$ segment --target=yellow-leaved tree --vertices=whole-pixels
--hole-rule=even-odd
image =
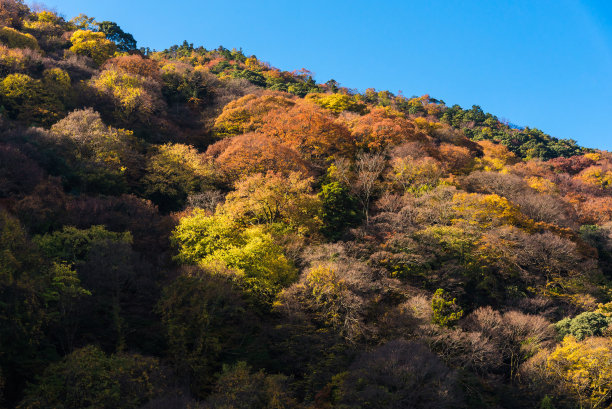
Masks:
[[[114,103],[115,107],[114,114],[116,119],[128,123],[136,120],[145,123],[149,123],[153,115],[161,109],[164,105],[161,96],[160,84],[155,81],[148,78],[111,68],[103,71],[97,76],[91,79],[90,83],[100,94],[108,96]]]
[[[316,234],[321,226],[321,202],[319,197],[313,193],[311,188],[312,178],[304,178],[299,172],[292,172],[287,176],[272,171],[265,174],[259,173],[248,177],[236,184],[236,190],[227,196],[223,211],[230,216],[247,224],[261,224],[270,226],[277,223],[281,223],[300,234],[311,235]]]
[[[87,56],[93,59],[96,64],[100,65],[115,54],[116,46],[112,41],[108,40],[103,32],[96,32],[89,30],[77,30],[72,35],[70,40],[72,44],[70,51],[74,52],[74,53]]]
[[[169,144],[160,145],[150,152],[146,167],[146,174],[142,181],[146,196],[159,206],[164,211],[180,209],[185,203],[189,194],[201,192],[211,187],[214,173],[206,158],[190,145],[167,143]]]
[[[56,90],[55,85],[61,88],[63,84],[57,82],[53,77],[53,73],[46,71],[44,81],[33,78],[25,74],[10,74],[0,81],[0,102],[10,118],[19,120],[29,124],[44,125],[49,125],[57,120],[64,107],[58,96],[52,93]]]
[[[572,336],[566,336],[563,341],[551,354],[547,360],[547,370],[552,378],[557,381],[562,389],[569,392],[578,400],[580,407],[593,409],[608,408],[612,405],[612,339],[601,337],[590,337],[581,342]]]
[[[34,50],[39,50],[39,46],[37,41],[35,37],[30,34],[21,32],[13,28],[9,27],[0,27],[0,41],[6,45],[10,48],[28,48]]]
[[[171,240],[178,249],[177,261],[187,264],[197,264],[218,274],[224,274],[236,281],[252,297],[259,303],[269,304],[280,289],[292,283],[297,277],[297,272],[291,261],[285,256],[281,247],[276,244],[272,236],[262,225],[246,226],[227,216],[218,214],[210,216],[203,210],[195,209],[192,215],[182,218],[172,235]]]

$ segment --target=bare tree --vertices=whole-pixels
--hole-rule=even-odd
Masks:
[[[457,377],[455,372],[451,370],[424,345],[399,339],[387,343],[357,358],[350,368],[339,390],[341,401],[347,407],[374,408],[406,408],[419,409],[456,407],[461,406],[462,396],[457,384]]]
[[[386,165],[386,160],[383,154],[379,153],[363,153],[358,156],[356,163],[356,179],[354,187],[363,207],[364,214],[366,219],[366,225],[369,221],[369,211],[370,203],[379,188],[379,179]]]
[[[222,192],[218,190],[209,190],[202,192],[189,195],[187,201],[189,206],[201,208],[213,213],[215,212],[217,205],[224,202],[225,198]]]
[[[554,330],[549,322],[541,316],[525,314],[515,311],[509,311],[502,314],[489,307],[481,307],[470,314],[462,324],[467,331],[480,332],[486,339],[495,344],[507,369],[506,373],[512,380],[517,376],[520,365],[543,348],[547,347],[554,338],[555,334]]]

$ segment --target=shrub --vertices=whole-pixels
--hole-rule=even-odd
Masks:
[[[463,315],[463,311],[460,307],[456,305],[456,299],[454,298],[451,300],[443,289],[437,289],[432,298],[431,303],[433,313],[432,320],[433,323],[443,326],[452,326],[456,324]]]
[[[9,27],[0,27],[0,40],[10,48],[29,48],[33,50],[38,50],[40,49],[37,41],[35,37],[30,34],[23,33],[18,31],[13,28]]]

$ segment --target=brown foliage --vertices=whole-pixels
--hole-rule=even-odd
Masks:
[[[294,105],[295,101],[290,98],[285,94],[277,92],[266,92],[260,96],[253,94],[247,95],[229,103],[223,108],[223,112],[219,115],[215,121],[215,130],[218,135],[224,137],[255,131],[260,129],[264,122],[264,117],[271,111],[285,111]]]
[[[21,221],[32,231],[38,233],[45,233],[62,225],[68,199],[58,179],[52,178],[39,184],[30,195],[26,196],[16,204],[15,209]]]
[[[593,266],[585,262],[575,243],[570,240],[547,231],[540,233],[529,234],[520,229],[508,226],[495,229],[485,234],[482,239],[482,246],[492,250],[497,256],[493,262],[499,262],[507,268],[516,269],[519,273],[523,281],[531,285],[537,285],[541,286],[549,284],[562,277],[568,278],[576,275],[578,271],[586,272]]]
[[[597,197],[585,194],[568,194],[564,199],[574,207],[581,224],[603,224],[612,221],[612,197],[609,196]]]
[[[525,179],[535,176],[545,178],[550,180],[554,180],[555,175],[545,163],[540,161],[536,159],[533,159],[526,162],[519,162],[513,165],[508,168],[511,174],[515,174]]]
[[[474,171],[462,179],[461,183],[468,192],[491,193],[505,197],[517,205],[524,214],[533,220],[561,226],[568,226],[572,225],[573,213],[571,207],[558,197],[548,194],[537,193],[534,189],[530,188],[524,179],[516,175],[493,172]]]
[[[356,177],[354,183],[354,189],[362,204],[364,213],[366,217],[366,224],[369,220],[369,209],[371,200],[376,194],[379,187],[379,179],[383,172],[386,166],[386,162],[385,157],[381,154],[365,153],[358,156],[355,164],[356,172]]]
[[[546,164],[552,167],[554,171],[562,173],[569,173],[570,175],[574,175],[579,173],[583,170],[595,164],[595,161],[591,158],[584,156],[573,156],[568,158],[564,157],[560,157],[552,159],[546,162]]]
[[[444,143],[439,146],[439,159],[445,166],[447,170],[455,174],[459,174],[468,172],[472,166],[473,160],[472,152],[468,148]]]
[[[526,360],[537,353],[541,349],[549,345],[554,340],[555,332],[550,323],[542,317],[535,315],[527,315],[513,310],[502,314],[489,307],[481,307],[470,314],[462,323],[465,330],[480,332],[493,343],[500,352],[506,369],[506,374],[512,378],[516,376],[519,366]]]
[[[496,194],[511,199],[517,195],[529,189],[527,184],[521,177],[511,174],[507,174],[495,172],[474,171],[461,180],[462,187],[469,192],[483,193],[488,194]]]
[[[319,326],[332,328],[352,343],[361,339],[366,335],[367,330],[365,321],[369,297],[380,288],[381,283],[376,280],[374,272],[365,264],[347,255],[345,249],[337,244],[305,249],[304,254],[304,261],[310,266],[300,278],[299,282],[294,284],[281,293],[275,306],[277,310],[288,317],[304,315],[308,317]]]
[[[161,77],[158,63],[154,60],[143,58],[138,55],[127,55],[125,56],[120,56],[112,58],[106,61],[101,68],[104,70],[107,69],[113,69],[122,71],[126,73],[140,76],[150,78],[156,81],[160,81]]]
[[[415,159],[425,157],[431,155],[431,147],[427,143],[419,142],[406,142],[392,148],[389,152],[389,154],[392,159],[397,158],[410,158]]]
[[[225,199],[224,195],[221,191],[217,190],[209,190],[202,192],[198,193],[190,194],[187,199],[187,203],[189,208],[199,208],[209,212],[212,215],[215,211],[218,205],[223,203]],[[191,211],[186,210],[184,216],[188,217]],[[175,217],[179,215],[174,214]]]
[[[434,325],[429,325],[424,328],[426,341],[432,350],[450,366],[462,368],[468,368],[482,374],[486,374],[498,371],[502,365],[502,357],[498,350],[498,346],[488,337],[478,331],[464,331],[460,329],[450,329]]]
[[[304,161],[294,149],[264,135],[249,133],[222,140],[210,146],[206,152],[207,156],[213,156],[217,171],[223,173],[229,184],[242,177],[256,173],[264,173],[271,171],[287,175],[291,172],[298,172],[309,175],[308,163]]]
[[[24,4],[22,0],[0,0],[0,26],[9,26],[18,29],[22,27],[24,18],[29,12],[29,8]]]
[[[354,150],[354,144],[353,139],[348,129],[336,119],[332,113],[312,103],[304,101],[297,101],[288,111],[275,110],[268,113],[263,119],[264,123],[260,131],[266,135],[292,147],[302,154],[306,160],[321,161],[331,157],[346,156],[351,157]]]
[[[419,142],[428,143],[429,139],[426,134],[418,130],[414,123],[407,119],[400,113],[387,108],[373,108],[369,114],[358,117],[349,124],[358,148],[376,151],[383,150],[388,147],[398,145],[405,142]]]
[[[571,208],[557,196],[525,192],[512,198],[512,201],[518,205],[521,211],[530,218],[536,221],[566,227],[573,226],[573,213]]]
[[[101,197],[81,196],[67,203],[67,218],[66,223],[79,228],[87,228],[93,225],[104,225],[111,231],[119,232],[130,231],[134,239],[134,249],[140,252],[159,255],[166,250],[169,244],[168,237],[172,226],[170,220],[160,215],[156,206],[149,201],[132,195]]]
[[[467,148],[472,152],[474,156],[478,156],[482,155],[482,147],[480,144],[469,139],[459,130],[451,127],[443,123],[442,126],[433,130],[431,133],[432,137],[441,143],[446,143]]]

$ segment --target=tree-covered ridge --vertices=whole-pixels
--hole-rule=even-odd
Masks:
[[[271,90],[287,92],[302,97],[307,96],[320,105],[337,113],[344,111],[363,112],[372,107],[390,107],[413,118],[421,117],[433,122],[441,122],[461,131],[472,140],[490,140],[504,145],[519,157],[524,159],[539,158],[545,160],[561,156],[566,157],[573,156],[587,151],[572,140],[554,138],[537,129],[520,128],[501,121],[495,115],[484,113],[477,104],[468,110],[456,105],[449,107],[442,101],[426,96],[409,98],[386,91],[377,91],[371,88],[360,94],[357,90],[342,87],[333,79],[323,84],[316,84],[310,71],[304,69],[292,72],[283,72],[258,59],[254,56],[246,57],[242,51],[231,50],[221,47],[215,50],[207,50],[202,47],[195,48],[186,41],[181,45],[176,45],[158,54],[147,49],[140,49],[153,58],[160,54],[165,58],[181,61],[196,67],[202,66],[220,78],[242,78],[257,86]]]
[[[409,98],[371,89],[362,94],[331,81],[318,85],[309,71],[285,72],[235,50],[197,48],[187,42],[160,52],[138,47],[135,39],[117,24],[81,15],[69,21],[53,12],[30,9],[19,0],[0,1],[0,407],[49,408],[607,408],[612,404],[612,154],[579,147],[572,141],[555,139],[538,130],[507,125],[476,106],[466,110],[426,96]]]

